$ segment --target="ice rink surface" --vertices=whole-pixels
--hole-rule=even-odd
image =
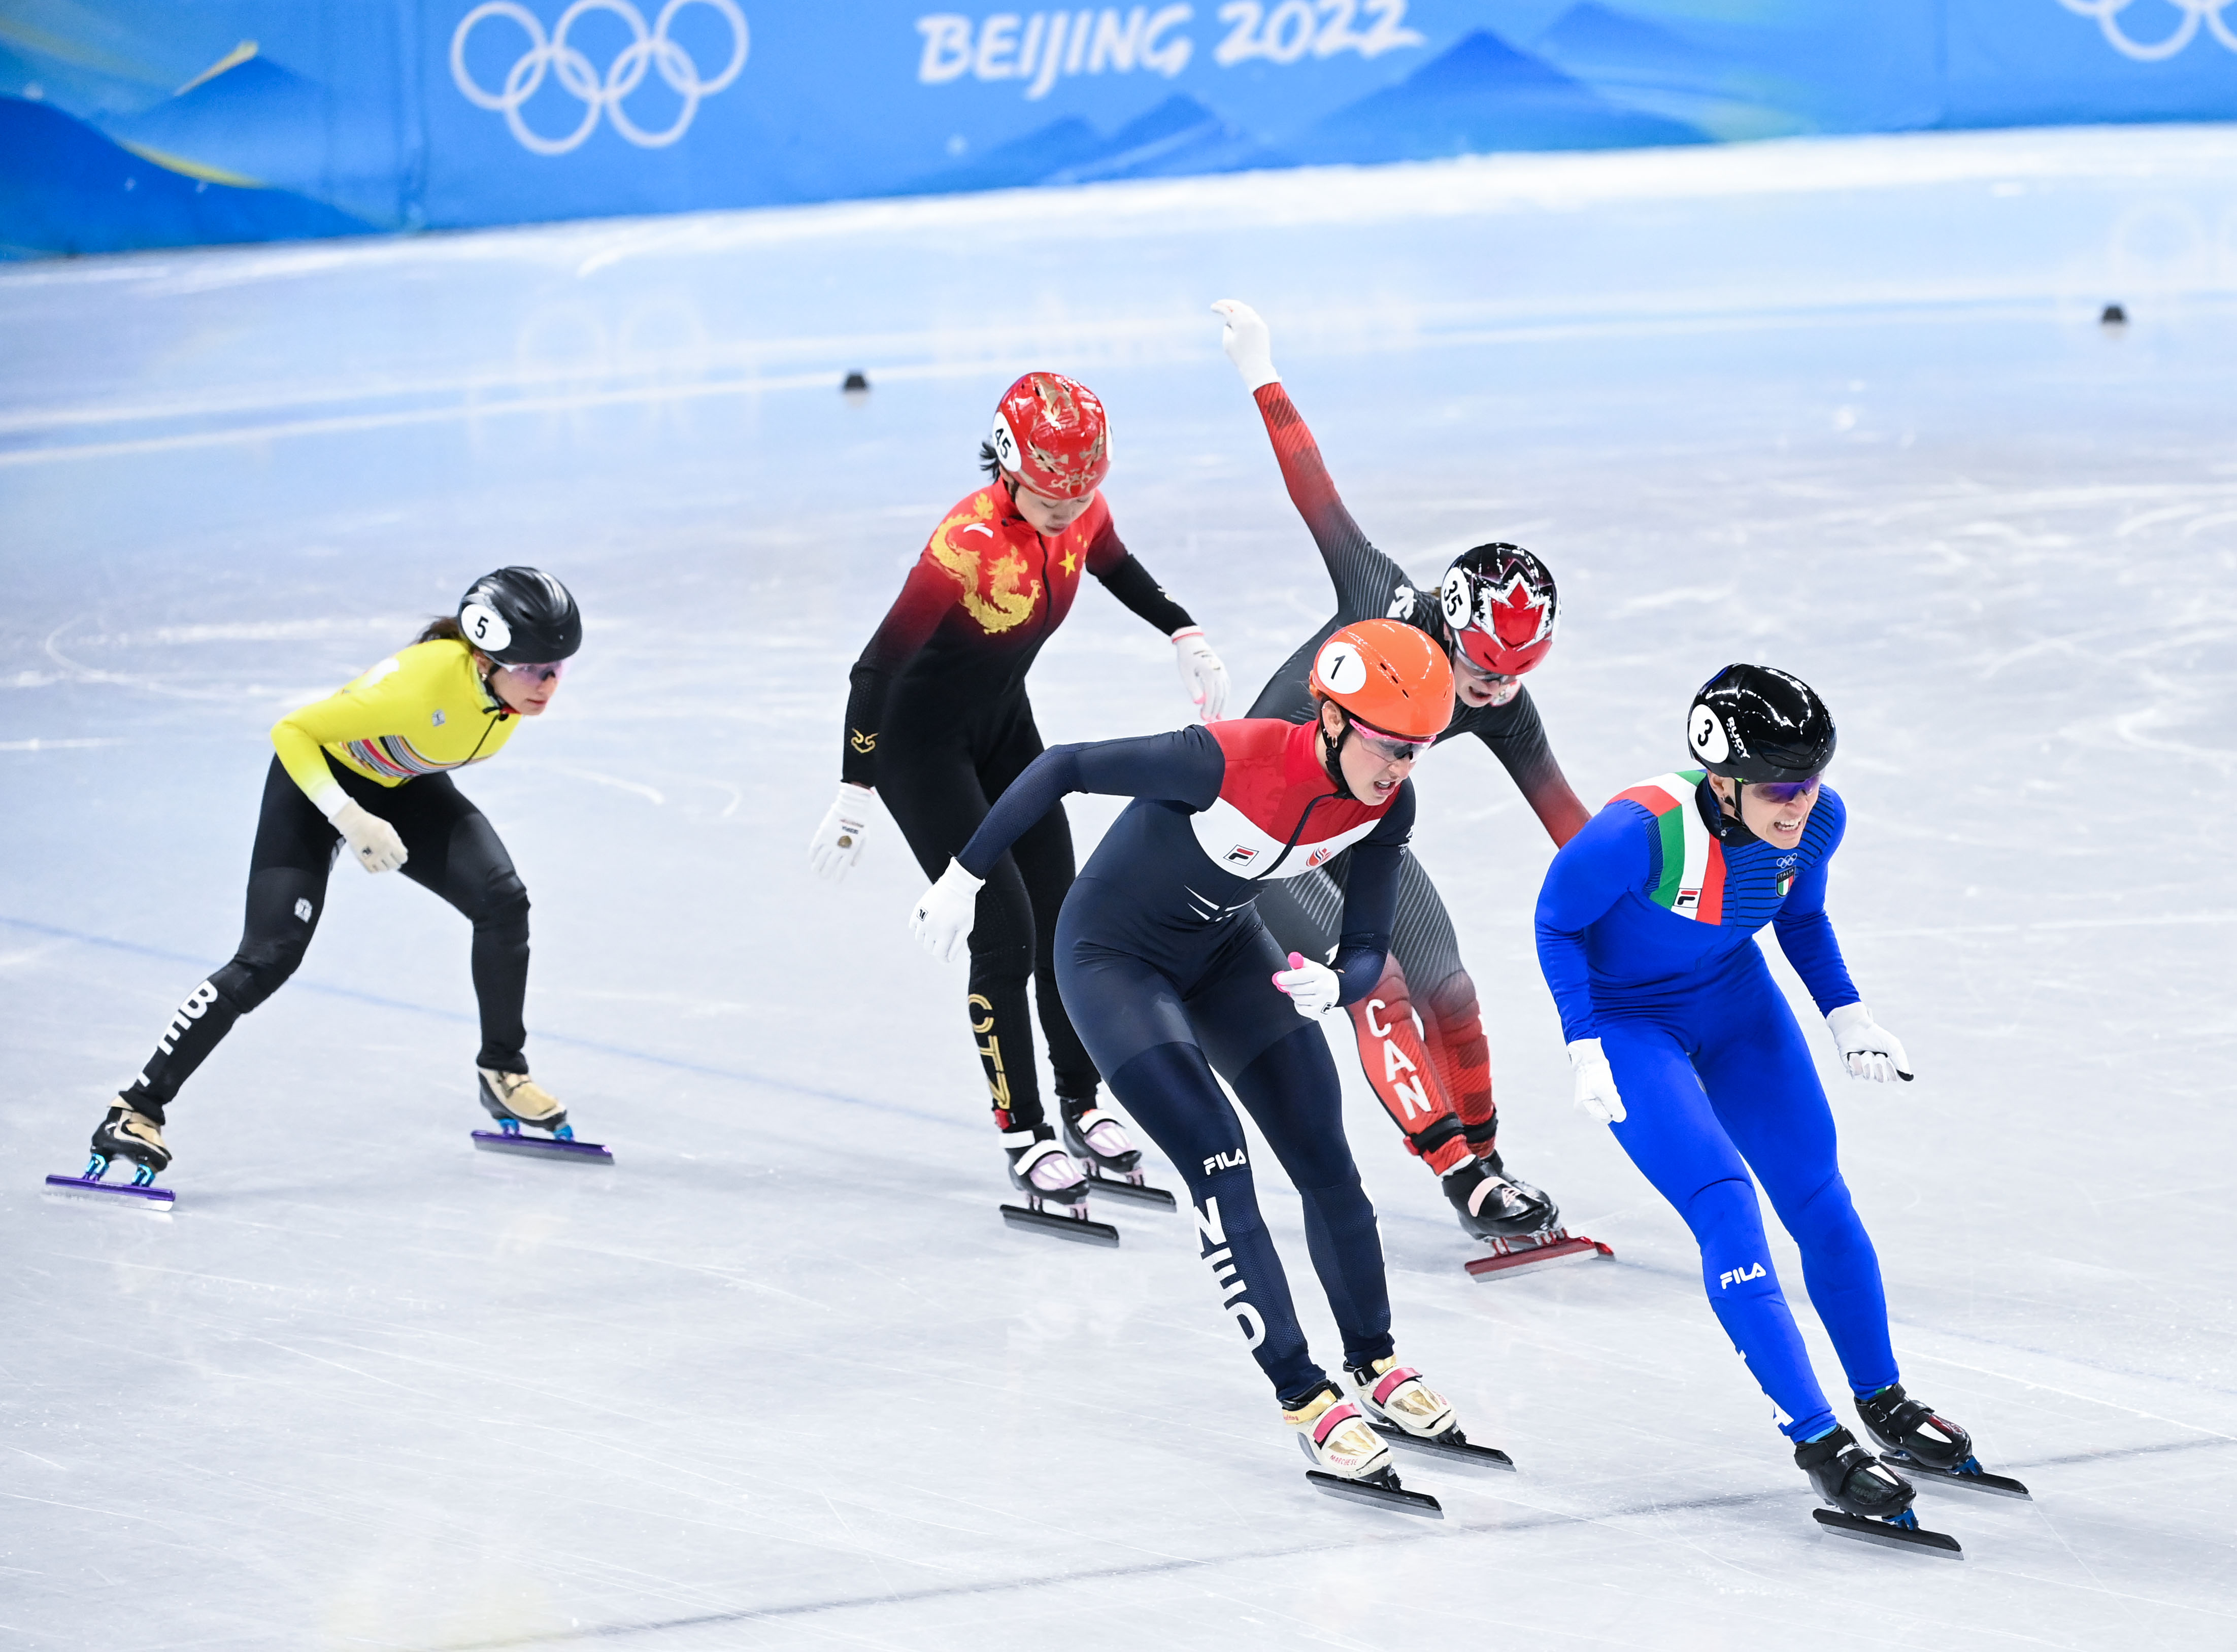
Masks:
[[[2169,128],[1960,135],[1486,161],[23,266],[0,272],[1,1234],[9,1329],[0,1387],[0,1645],[65,1648],[2226,1648],[2237,1643],[2237,1312],[2232,1312],[2237,642],[2237,130]],[[1331,602],[1206,303],[1232,294],[1267,314],[1287,381],[1361,523],[1417,573],[1494,536],[1536,547],[1563,582],[1561,642],[1532,683],[1567,773],[1590,801],[1677,763],[1685,696],[1731,658],[1794,669],[1831,701],[1851,822],[1832,906],[1858,984],[1920,1069],[1896,1094],[1838,1078],[1813,1014],[1852,1187],[1883,1257],[1906,1380],[2036,1491],[2032,1505],[1922,1491],[1922,1511],[1967,1548],[1955,1565],[1817,1536],[1807,1486],[1705,1303],[1688,1236],[1607,1135],[1577,1116],[1528,918],[1549,846],[1502,773],[1472,741],[1424,763],[1417,847],[1449,899],[1487,1008],[1509,1159],[1617,1259],[1475,1284],[1468,1243],[1338,1050],[1392,1270],[1399,1345],[1521,1468],[1495,1483],[1406,1466],[1448,1511],[1436,1525],[1318,1497],[1203,1272],[1185,1218],[1116,1209],[1124,1247],[1099,1252],[1011,1233],[955,971],[917,952],[902,922],[922,880],[888,820],[844,885],[814,881],[802,850],[835,780],[846,670],[972,464],[995,392],[1028,365],[1076,372],[1112,409],[1119,530],[1224,654],[1243,702]],[[43,1200],[181,997],[232,949],[270,722],[390,652],[485,568],[519,560],[558,571],[583,600],[589,640],[551,715],[463,780],[508,840],[535,899],[531,1056],[616,1167],[577,1170],[477,1155],[465,925],[421,890],[346,867],[304,971],[212,1059],[170,1114],[178,1213],[167,1223]],[[1033,679],[1050,739],[1143,733],[1183,718],[1170,648],[1091,583]],[[1305,1266],[1297,1200],[1268,1168],[1260,1182],[1322,1357],[1337,1353]],[[1112,810],[1074,806],[1084,846]]]

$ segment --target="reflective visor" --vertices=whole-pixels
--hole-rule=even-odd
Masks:
[[[1820,783],[1817,776],[1806,780],[1796,782],[1749,783],[1749,789],[1761,798],[1776,804],[1790,803],[1815,791]]]
[[[538,684],[563,676],[568,662],[563,660],[549,662],[501,663],[498,668],[512,675],[519,681]]]
[[[1356,735],[1371,753],[1387,763],[1415,760],[1433,744],[1435,740],[1388,734],[1365,723],[1356,716],[1347,714],[1349,732]]]

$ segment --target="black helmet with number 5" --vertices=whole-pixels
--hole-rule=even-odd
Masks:
[[[460,600],[456,620],[465,641],[498,664],[551,663],[571,657],[581,648],[581,619],[573,596],[558,579],[532,567],[512,566],[500,569],[478,578]]]
[[[1688,713],[1687,743],[1692,758],[1712,773],[1751,784],[1805,782],[1819,774],[1832,760],[1838,735],[1831,715],[1813,689],[1790,674],[1764,666],[1738,663],[1727,666],[1697,692]]]

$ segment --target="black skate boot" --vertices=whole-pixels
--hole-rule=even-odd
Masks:
[[[1506,1175],[1496,1151],[1486,1158],[1471,1159],[1440,1180],[1465,1232],[1480,1240],[1527,1239],[1554,1227],[1559,1216],[1558,1207],[1541,1190]]]
[[[144,1187],[152,1183],[157,1175],[169,1167],[172,1156],[161,1134],[161,1109],[153,1114],[137,1109],[120,1095],[91,1137],[92,1157],[84,1179],[100,1181],[112,1160],[123,1157],[137,1167],[132,1185]]]
[[[2016,1480],[1984,1472],[1974,1453],[1970,1435],[1963,1427],[1934,1413],[1929,1407],[1908,1398],[1899,1383],[1857,1399],[1858,1411],[1871,1436],[1881,1448],[1882,1460],[1931,1482],[2020,1498],[2031,1497],[2026,1487]]]
[[[1899,1474],[1876,1461],[1845,1428],[1837,1426],[1825,1435],[1794,1447],[1795,1463],[1808,1475],[1819,1497],[1837,1511],[1812,1510],[1815,1519],[1831,1532],[1895,1546],[1959,1553],[1954,1539],[1920,1529],[1910,1507],[1917,1495],[1912,1485]]]
[[[1142,1152],[1133,1146],[1119,1118],[1099,1107],[1092,1094],[1084,1098],[1059,1098],[1064,1145],[1072,1157],[1086,1170],[1091,1190],[1137,1199],[1172,1209],[1178,1207],[1171,1192],[1146,1186],[1141,1168]]]
[[[1025,1208],[1004,1203],[1000,1208],[1009,1225],[1087,1243],[1117,1246],[1120,1238],[1115,1227],[1089,1218],[1087,1201],[1093,1183],[1054,1139],[1053,1132],[1046,1126],[1006,1132],[1003,1136],[1011,1181],[1027,1201]]]

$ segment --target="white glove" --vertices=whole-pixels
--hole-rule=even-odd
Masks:
[[[858,859],[870,819],[870,802],[874,794],[869,788],[848,783],[841,784],[837,797],[812,835],[809,846],[811,865],[817,875],[834,881],[841,880]]]
[[[1301,1017],[1316,1019],[1338,1003],[1341,993],[1341,977],[1326,964],[1309,960],[1294,951],[1288,955],[1289,968],[1270,977],[1275,986],[1292,997],[1293,1008]]]
[[[353,800],[346,801],[329,818],[362,866],[370,873],[393,871],[405,864],[408,853],[398,833],[388,821],[368,812]]]
[[[963,957],[975,919],[975,902],[986,880],[970,874],[953,859],[940,879],[930,886],[913,909],[910,919],[911,931],[927,951],[942,963],[953,963]]]
[[[1825,1017],[1842,1053],[1852,1077],[1879,1083],[1913,1080],[1907,1056],[1900,1041],[1876,1023],[1868,1009],[1861,1002],[1838,1007]]]
[[[1223,318],[1222,347],[1244,379],[1247,389],[1251,392],[1280,380],[1270,359],[1270,338],[1267,325],[1253,308],[1237,300],[1222,299],[1210,307]]]
[[[1599,1037],[1572,1041],[1567,1046],[1573,1069],[1573,1098],[1578,1109],[1599,1124],[1611,1124],[1625,1121],[1627,1113]]]
[[[1184,690],[1199,708],[1202,721],[1207,724],[1223,718],[1230,680],[1223,664],[1209,645],[1202,627],[1191,627],[1175,631],[1171,636],[1177,651],[1177,663]]]

